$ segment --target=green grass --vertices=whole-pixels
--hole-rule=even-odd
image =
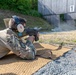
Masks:
[[[76,43],[76,39],[71,41],[75,42],[73,43]]]

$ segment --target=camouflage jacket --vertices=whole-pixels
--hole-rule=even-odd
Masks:
[[[6,34],[6,41],[2,38],[0,38],[0,39],[9,50],[10,50],[18,56],[24,59],[35,59],[36,51],[34,46],[32,42],[28,40],[27,39],[25,43],[20,39],[18,37],[13,31],[8,28],[7,30],[6,28],[7,33]]]

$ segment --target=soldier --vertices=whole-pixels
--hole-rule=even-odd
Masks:
[[[26,41],[27,42],[23,42],[21,38],[23,36],[29,35],[31,32],[28,32],[29,30],[26,31],[25,29],[26,25],[26,20],[24,20],[24,19],[17,16],[14,16],[10,19],[9,24],[9,28],[5,29],[6,33],[7,31],[5,38],[6,36],[5,40],[6,40],[5,42],[3,38],[0,38],[1,42],[5,45],[7,46],[5,47],[12,51],[18,56],[24,59],[35,59],[36,51],[35,47],[34,47],[33,43],[36,39],[37,42],[38,38],[37,40],[36,37],[39,38],[39,34],[36,30],[32,30],[34,31],[34,34],[28,37]]]

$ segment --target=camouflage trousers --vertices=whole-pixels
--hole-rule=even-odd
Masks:
[[[26,59],[35,59],[36,51],[36,50],[32,42],[28,40],[26,40],[25,44],[21,39],[20,40],[17,36],[12,30],[8,29],[7,32],[6,41],[3,40],[4,39],[0,39],[1,40],[2,40],[2,41],[9,50],[10,50],[15,54],[21,58]]]

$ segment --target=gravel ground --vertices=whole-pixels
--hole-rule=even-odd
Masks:
[[[50,62],[39,70],[35,73],[32,75],[76,75],[76,48],[73,48],[73,49],[67,52],[62,56],[51,62]]]

